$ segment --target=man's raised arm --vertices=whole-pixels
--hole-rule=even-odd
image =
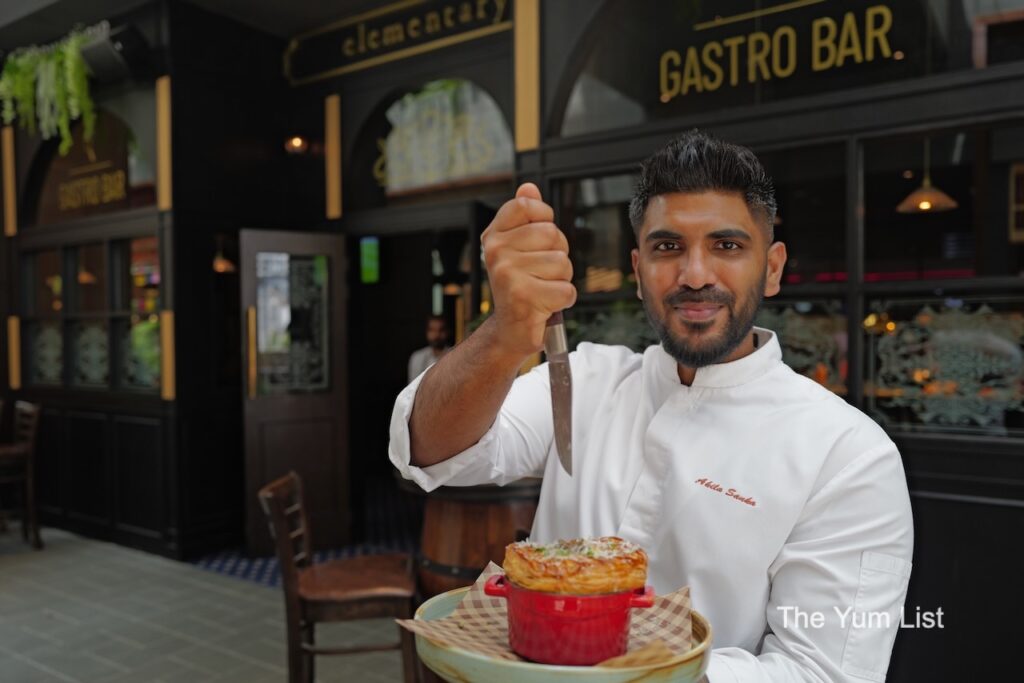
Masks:
[[[552,313],[571,307],[575,303],[576,295],[565,236],[553,222],[553,209],[542,200],[538,187],[526,182],[517,189],[516,197],[503,205],[481,238],[494,304],[494,313],[475,333],[444,356],[426,373],[417,391],[409,424],[412,465],[424,467],[444,461],[476,443],[492,425],[523,362],[542,348],[546,322]]]

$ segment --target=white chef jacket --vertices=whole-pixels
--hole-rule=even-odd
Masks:
[[[502,484],[527,476],[544,476],[531,539],[540,542],[583,536],[618,535],[643,546],[649,556],[649,581],[660,595],[689,584],[694,607],[711,621],[714,647],[707,675],[710,682],[884,680],[907,589],[913,540],[911,510],[901,459],[895,445],[874,421],[813,381],[794,372],[783,363],[775,334],[755,327],[760,344],[754,352],[736,361],[699,368],[690,387],[680,383],[675,360],[657,345],[639,354],[626,348],[582,343],[570,356],[573,379],[573,476],[562,471],[555,449],[547,367],[542,365],[516,380],[493,425],[477,444],[441,463],[426,468],[411,467],[408,422],[420,377],[398,395],[391,424],[390,458],[403,475],[428,491],[442,485]]]
[[[431,367],[440,358],[435,353],[434,348],[429,345],[411,353],[408,363],[408,379],[411,383],[415,377],[421,374]]]

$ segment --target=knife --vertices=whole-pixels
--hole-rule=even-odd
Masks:
[[[560,311],[550,316],[547,322],[544,337],[544,348],[549,366],[549,372],[555,441],[560,463],[567,474],[572,475],[572,383],[563,313]]]

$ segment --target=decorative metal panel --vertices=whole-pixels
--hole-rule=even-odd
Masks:
[[[78,386],[97,387],[108,387],[110,368],[108,329],[105,321],[82,321],[74,325],[72,336],[73,354],[72,383]]]
[[[28,364],[29,383],[37,385],[58,385],[62,384],[63,362],[63,339],[60,322],[41,322],[32,326],[30,334],[30,344]]]

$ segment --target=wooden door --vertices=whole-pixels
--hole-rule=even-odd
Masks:
[[[240,241],[241,292],[243,315],[243,387],[246,479],[247,547],[250,554],[266,555],[274,552],[267,525],[256,495],[260,487],[293,469],[303,478],[305,501],[313,539],[318,547],[335,547],[349,542],[351,521],[347,443],[348,390],[346,336],[346,303],[344,238],[335,234],[242,230]]]

